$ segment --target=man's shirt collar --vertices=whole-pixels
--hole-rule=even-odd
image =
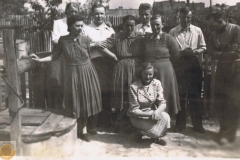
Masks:
[[[103,23],[99,26],[97,26],[93,23],[92,22],[89,26],[98,30],[104,30],[105,29],[110,30],[110,28],[104,23]]]

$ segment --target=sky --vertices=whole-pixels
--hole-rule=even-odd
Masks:
[[[114,9],[120,7],[118,6],[123,6],[123,8],[127,9],[129,8],[138,9],[140,3],[148,3],[153,4],[153,2],[154,0],[110,0],[109,4],[110,8],[110,9]],[[231,6],[234,5],[236,5],[237,2],[240,2],[240,0],[212,0],[212,3],[213,5],[217,3],[221,4],[224,3]],[[192,1],[196,2],[194,3],[201,2],[205,3],[205,7],[209,7],[210,3],[210,0],[194,0],[190,0],[190,3],[192,3]],[[164,0],[155,0],[156,2],[162,1]],[[178,0],[181,1],[185,1],[183,0]],[[176,0],[174,1],[179,1],[177,0]]]

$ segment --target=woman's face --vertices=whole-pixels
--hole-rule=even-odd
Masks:
[[[66,14],[67,18],[68,18],[78,13],[78,9],[72,6],[68,8],[66,12]]]
[[[151,28],[153,33],[155,34],[159,34],[161,32],[162,28],[162,23],[161,18],[157,18],[159,19],[153,20],[151,22]]]
[[[152,68],[144,70],[143,70],[141,74],[142,82],[145,86],[146,85],[151,84],[149,83],[153,80],[154,74],[154,69]]]
[[[82,21],[76,21],[70,28],[70,33],[73,35],[77,35],[81,33],[82,31],[83,26],[84,28],[85,23]]]
[[[135,25],[135,21],[133,20],[127,20],[124,24],[123,29],[125,33],[130,34],[133,32]]]

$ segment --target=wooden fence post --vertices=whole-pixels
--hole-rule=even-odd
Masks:
[[[14,90],[19,94],[19,90],[18,86],[19,81],[18,80],[17,65],[17,61],[15,53],[15,44],[14,33],[14,29],[4,29],[3,34],[4,45],[5,51],[6,63],[5,61],[6,68],[7,80]],[[10,89],[8,89],[8,104],[10,119],[10,137],[11,141],[16,141],[16,145],[17,155],[21,157],[21,113],[19,109],[20,105],[20,101],[14,92]]]

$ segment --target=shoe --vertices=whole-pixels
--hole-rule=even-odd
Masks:
[[[193,127],[193,130],[200,133],[206,133],[205,129],[202,127]]]
[[[152,139],[154,143],[158,144],[162,146],[166,146],[167,143],[165,143],[167,142],[162,139]]]
[[[87,135],[88,134],[81,134],[80,132],[79,138],[87,142],[90,142],[90,140]]]
[[[142,137],[143,136],[139,133],[137,132],[139,131],[135,131],[134,135],[135,137],[135,141],[138,143],[142,143],[143,142]]]
[[[97,133],[97,131],[93,130],[88,130],[87,132],[92,135],[96,135]]]

